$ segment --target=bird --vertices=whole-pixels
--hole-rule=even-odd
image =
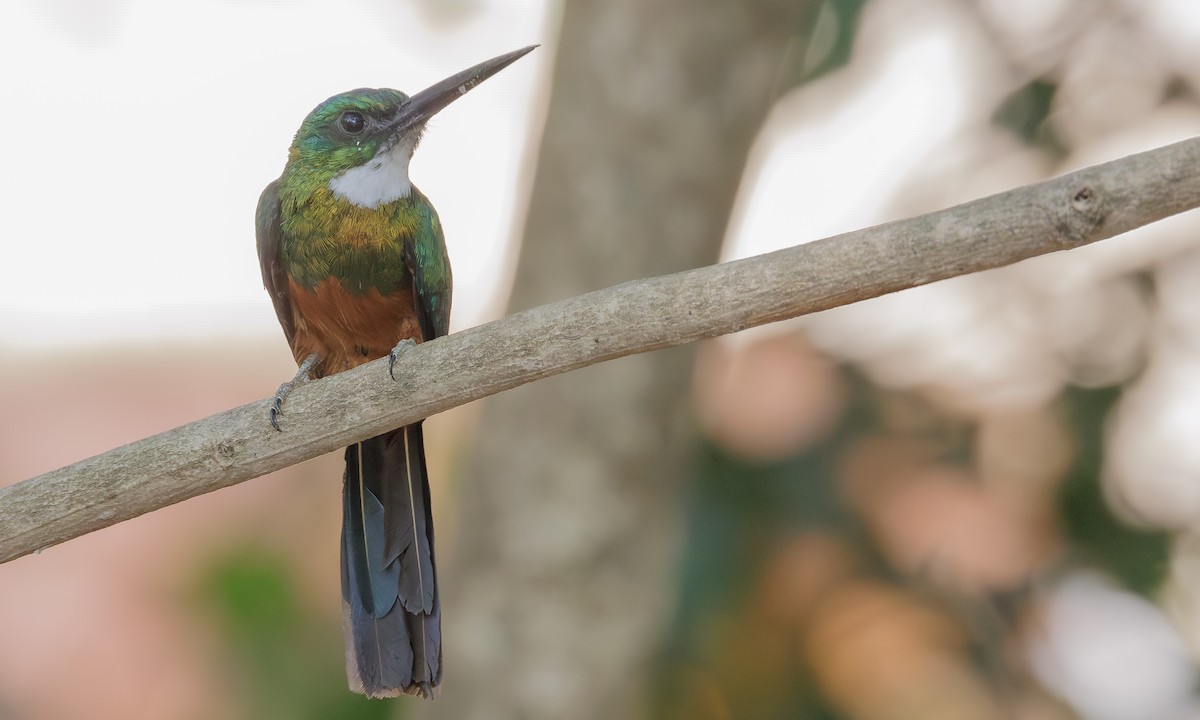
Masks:
[[[536,44],[495,57],[453,75],[411,96],[389,88],[361,88],[329,97],[309,113],[294,136],[282,175],[263,190],[256,211],[256,236],[263,281],[299,369],[295,378],[279,387],[270,409],[270,423],[279,431],[286,396],[296,384],[341,372],[387,355],[389,371],[404,349],[448,333],[452,294],[452,275],[442,227],[432,203],[410,182],[408,165],[430,118],[470,90],[535,48]],[[345,448],[341,572],[347,676],[350,689],[374,698],[414,695],[431,697],[442,677],[441,614],[434,562],[433,527],[421,420]]]

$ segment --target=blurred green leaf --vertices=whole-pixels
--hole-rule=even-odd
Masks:
[[[245,716],[261,720],[324,720],[331,718],[370,720],[403,716],[405,700],[389,701],[370,700],[347,690],[339,628],[300,601],[288,559],[249,543],[233,548],[214,560],[200,578],[197,596],[204,609],[216,618],[230,659],[227,664],[245,708]]]
[[[993,124],[1011,132],[1023,142],[1058,157],[1065,155],[1067,148],[1055,131],[1051,118],[1054,98],[1058,85],[1038,78],[1012,93],[1002,101],[991,118]]]
[[[797,38],[798,46],[803,49],[794,56],[781,90],[786,91],[815,80],[847,64],[851,56],[858,27],[858,21],[867,0],[824,0],[811,27],[807,25],[799,30]]]
[[[1165,532],[1140,530],[1120,521],[1113,513],[1104,497],[1100,482],[1105,420],[1120,396],[1121,388],[1113,387],[1093,390],[1074,389],[1067,393],[1065,403],[1077,447],[1076,460],[1060,491],[1059,505],[1067,534],[1084,557],[1120,579],[1131,589],[1148,596],[1160,587],[1168,568],[1169,535]]]

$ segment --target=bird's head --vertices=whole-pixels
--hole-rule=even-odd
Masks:
[[[326,184],[334,194],[357,205],[371,208],[406,196],[412,191],[408,176],[409,162],[429,119],[452,102],[489,77],[537,47],[530,46],[491,59],[451,76],[412,96],[393,89],[358,89],[336,95],[321,103],[305,118],[292,143],[285,178],[290,170]]]

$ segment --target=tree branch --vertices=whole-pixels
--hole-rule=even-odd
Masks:
[[[280,433],[270,429],[265,399],[155,435],[0,490],[0,563],[186,499],[253,478],[431,415],[545,377],[611,359],[708,338],[1098,241],[1200,205],[1200,138],[1195,138],[919,217],[877,226],[747,259],[627,283],[528,310],[412,348],[396,365],[396,383],[388,379],[385,359],[299,387],[288,399]]]

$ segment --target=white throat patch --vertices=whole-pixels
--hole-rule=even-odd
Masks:
[[[372,209],[409,195],[412,187],[408,173],[413,147],[412,143],[401,140],[391,150],[376,156],[364,164],[347,170],[330,181],[329,187],[333,194],[363,208]]]

